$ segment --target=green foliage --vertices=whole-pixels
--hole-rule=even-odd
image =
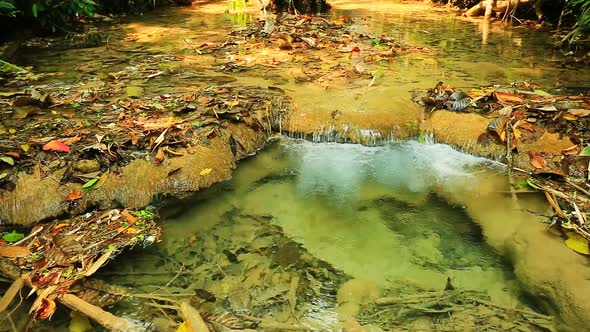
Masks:
[[[82,17],[88,16],[92,16],[95,12],[97,5],[93,0],[68,0],[64,1],[54,0],[35,0],[32,6],[31,12],[33,17],[35,17],[42,26],[53,31],[65,29],[73,22]]]
[[[571,0],[567,2],[566,9],[566,15],[573,16],[576,22],[571,33],[566,36],[563,41],[569,44],[575,44],[579,39],[589,35],[590,33],[590,0]]]
[[[5,16],[11,17],[15,17],[18,12],[17,8],[15,6],[13,1],[11,0],[0,0],[0,17]]]
[[[10,243],[16,242],[24,238],[24,234],[20,233],[17,233],[17,232],[13,230],[11,233],[5,233],[2,237],[3,240]]]

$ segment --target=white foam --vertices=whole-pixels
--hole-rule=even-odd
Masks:
[[[313,192],[331,194],[354,195],[363,182],[369,181],[415,192],[430,191],[434,185],[441,185],[446,186],[466,180],[472,180],[474,176],[474,168],[483,167],[498,167],[494,162],[457,151],[449,146],[443,144],[421,143],[410,141],[398,143],[393,143],[387,146],[371,147],[355,144],[321,143],[312,143],[307,141],[288,139],[285,144],[292,160],[300,163],[300,172],[298,182],[299,189],[305,192]]]

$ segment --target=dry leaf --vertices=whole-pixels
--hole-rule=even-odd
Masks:
[[[5,152],[4,154],[11,157],[18,159],[22,156],[17,152]]]
[[[68,153],[70,152],[70,147],[64,143],[60,141],[56,140],[53,140],[44,145],[42,149],[46,151],[60,151]]]
[[[127,210],[123,210],[121,213],[121,215],[128,224],[131,225],[137,222],[138,218],[134,216]]]
[[[99,258],[84,272],[84,276],[90,276],[96,272],[101,266],[105,264],[107,260],[112,256],[113,251],[107,251]]]
[[[62,140],[63,143],[69,146],[70,145],[74,144],[80,141],[81,139],[81,137],[77,135],[76,136],[68,138]]]
[[[71,201],[83,198],[83,195],[81,191],[74,191],[72,192],[66,196],[65,200],[67,201]]]
[[[500,91],[496,91],[492,94],[498,102],[503,103],[512,103],[521,104],[525,101],[520,96],[513,94],[505,92]]]
[[[565,245],[569,248],[581,254],[588,255],[590,255],[590,253],[589,242],[582,236],[574,232],[567,232],[566,234],[568,238],[565,242]]]
[[[529,151],[528,153],[530,160],[530,164],[534,167],[538,169],[544,168],[547,164],[547,162],[544,158],[540,153],[536,152]]]
[[[127,228],[126,233],[131,234],[136,234],[140,231],[137,229],[132,227],[128,227],[130,228]]]
[[[20,246],[0,246],[0,256],[5,257],[12,258],[25,257],[31,254],[31,252],[28,248]]]
[[[56,304],[55,301],[47,298],[42,298],[41,301],[40,305],[35,309],[34,315],[35,319],[42,320],[49,318],[54,312],[56,308]]]
[[[162,148],[158,148],[155,158],[155,160],[157,164],[161,163],[164,159],[165,158],[164,153]]]
[[[198,100],[199,103],[203,104],[207,104],[211,102],[213,100],[210,98],[204,97],[200,97]]]
[[[578,145],[574,145],[561,151],[563,155],[577,155],[579,154],[581,150],[579,146]]]

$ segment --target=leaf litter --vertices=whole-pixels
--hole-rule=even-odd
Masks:
[[[584,255],[590,255],[590,228],[588,224],[586,211],[590,210],[590,131],[590,95],[553,95],[528,82],[516,82],[507,87],[497,86],[474,88],[466,92],[440,82],[434,88],[426,91],[415,91],[413,100],[423,107],[427,114],[441,110],[457,112],[474,112],[491,119],[486,131],[481,134],[477,143],[484,145],[494,144],[504,146],[507,154],[502,158],[511,172],[516,171],[513,176],[517,191],[521,183],[532,189],[544,192],[549,205],[555,214],[547,217],[549,230],[564,238],[564,244],[574,251]],[[557,133],[559,137],[567,138],[575,144],[557,153],[535,150],[526,150],[529,145],[539,140],[548,133]],[[461,95],[464,102],[459,103],[452,96]]]
[[[35,226],[27,236],[9,237],[12,233],[6,234],[0,244],[0,259],[9,261],[26,274],[29,284],[33,289],[32,294],[39,289],[39,294],[31,309],[36,319],[50,318],[56,308],[54,298],[67,293],[72,293],[76,282],[93,274],[103,265],[120,253],[124,248],[137,246],[146,247],[160,240],[160,229],[156,224],[154,218],[146,218],[138,211],[134,211],[113,209],[101,212],[89,213],[67,220],[60,220]]]
[[[259,19],[253,23],[230,32],[227,40],[217,43],[205,43],[194,49],[198,56],[208,56],[213,55],[222,62],[217,70],[226,73],[233,73],[256,69],[268,71],[270,75],[277,75],[277,71],[288,72],[294,83],[314,82],[326,88],[345,85],[373,85],[383,74],[389,63],[404,53],[419,53],[434,55],[435,51],[422,47],[410,46],[391,36],[383,35],[375,36],[355,31],[355,20],[344,17],[334,20],[317,16],[303,16],[284,14],[276,18]]]

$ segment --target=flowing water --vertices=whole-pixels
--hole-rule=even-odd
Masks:
[[[506,187],[497,164],[457,152],[444,145],[407,142],[372,148],[358,145],[317,144],[287,138],[240,164],[231,180],[198,193],[191,200],[164,207],[163,242],[149,249],[126,253],[98,274],[108,282],[129,287],[137,294],[197,292],[216,306],[259,317],[267,316],[282,322],[299,322],[323,331],[337,328],[340,321],[355,315],[369,300],[387,294],[400,295],[448,288],[448,279],[455,289],[481,291],[500,307],[536,309],[536,300],[529,297],[517,280],[509,263],[484,241],[482,230],[461,205],[448,204],[448,197],[491,183]],[[429,13],[423,5],[392,3],[388,1],[334,1],[334,16],[346,15],[360,19],[354,29],[395,36],[404,43],[435,49],[436,55],[406,54],[383,66],[384,77],[374,86],[319,86],[312,83],[300,84],[288,73],[246,71],[229,76],[210,69],[219,59],[201,57],[182,68],[200,71],[198,75],[174,77],[167,81],[156,79],[142,81],[146,94],[183,91],[200,82],[265,85],[280,85],[294,98],[300,111],[310,116],[323,111],[340,110],[367,130],[385,120],[410,128],[419,121],[416,107],[410,99],[410,90],[430,88],[440,79],[452,85],[466,87],[530,80],[553,92],[552,87],[586,88],[590,73],[569,65],[558,65],[562,59],[545,32],[520,28],[493,29],[482,44],[482,26],[447,13]],[[228,5],[223,1],[186,8],[162,9],[139,18],[130,18],[107,31],[112,41],[135,49],[128,54],[105,48],[72,50],[32,49],[21,57],[22,64],[35,66],[38,71],[56,74],[45,78],[39,83],[86,79],[133,65],[136,58],[150,54],[183,54],[189,58],[196,55],[190,45],[223,40],[228,29],[236,25],[236,17],[223,13]],[[132,302],[115,307],[115,313],[144,320],[148,317],[165,325],[162,310]],[[489,203],[492,215],[512,209],[512,201],[507,198]],[[408,321],[410,331],[414,322]]]

